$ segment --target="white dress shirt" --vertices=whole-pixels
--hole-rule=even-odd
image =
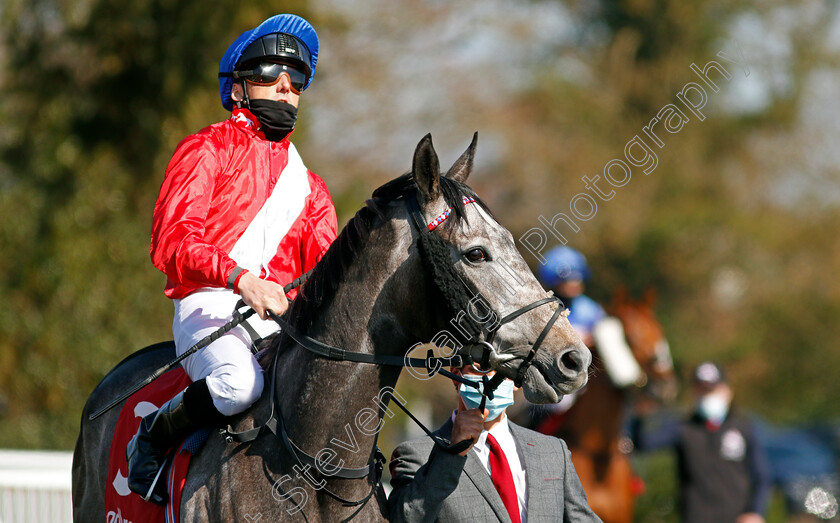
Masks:
[[[527,500],[528,496],[526,474],[523,455],[511,432],[506,414],[503,413],[499,422],[489,431],[494,437],[504,453],[510,467],[517,495],[521,523],[527,523]],[[490,461],[490,450],[486,442],[488,431],[482,430],[478,440],[472,448],[488,473],[491,474]],[[454,412],[452,418],[454,423]]]

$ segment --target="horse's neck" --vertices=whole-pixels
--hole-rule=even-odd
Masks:
[[[321,449],[333,449],[350,468],[364,466],[368,461],[384,416],[393,417],[393,410],[385,410],[401,369],[363,363],[339,362],[316,356],[300,347],[295,347],[282,356],[275,386],[292,439],[309,454],[316,455]],[[411,336],[404,331],[394,312],[400,305],[393,296],[388,297],[382,291],[394,272],[375,266],[376,260],[365,263],[356,263],[327,306],[322,309],[306,333],[321,342],[352,352],[400,354],[410,346]]]
[[[297,445],[313,456],[323,449],[333,449],[351,467],[360,467],[367,463],[383,413],[381,408],[390,398],[388,392],[393,390],[399,373],[398,369],[381,370],[378,366],[364,363],[338,362],[315,356],[298,347],[290,351],[283,359],[275,388],[280,399],[289,433]],[[350,329],[337,334],[313,332],[312,336],[322,342],[353,352],[372,352],[368,335],[360,329]]]

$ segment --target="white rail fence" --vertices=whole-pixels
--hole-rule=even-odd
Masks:
[[[0,523],[59,523],[72,521],[71,488],[72,452],[36,451],[0,450]]]

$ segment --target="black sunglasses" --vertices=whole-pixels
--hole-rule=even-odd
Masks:
[[[302,71],[290,65],[273,62],[259,62],[252,70],[238,71],[234,71],[231,76],[235,79],[243,79],[253,84],[261,86],[271,86],[277,84],[284,73],[288,75],[292,91],[299,95],[307,80],[307,75]]]

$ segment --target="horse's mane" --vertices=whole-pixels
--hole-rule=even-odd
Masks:
[[[305,333],[323,308],[329,305],[339,286],[344,280],[344,275],[353,263],[357,255],[364,247],[372,229],[379,219],[382,223],[385,219],[385,207],[391,202],[411,194],[417,187],[412,173],[406,173],[376,189],[366,203],[348,222],[311,272],[292,304],[286,318],[298,331]],[[486,205],[470,187],[460,182],[441,176],[440,181],[441,192],[448,207],[452,209],[451,219],[445,221],[440,227],[445,231],[456,223],[466,219],[463,202],[464,197],[470,197],[487,212],[492,215]],[[270,345],[278,350],[290,345],[283,340],[291,340],[286,336],[280,336]]]

